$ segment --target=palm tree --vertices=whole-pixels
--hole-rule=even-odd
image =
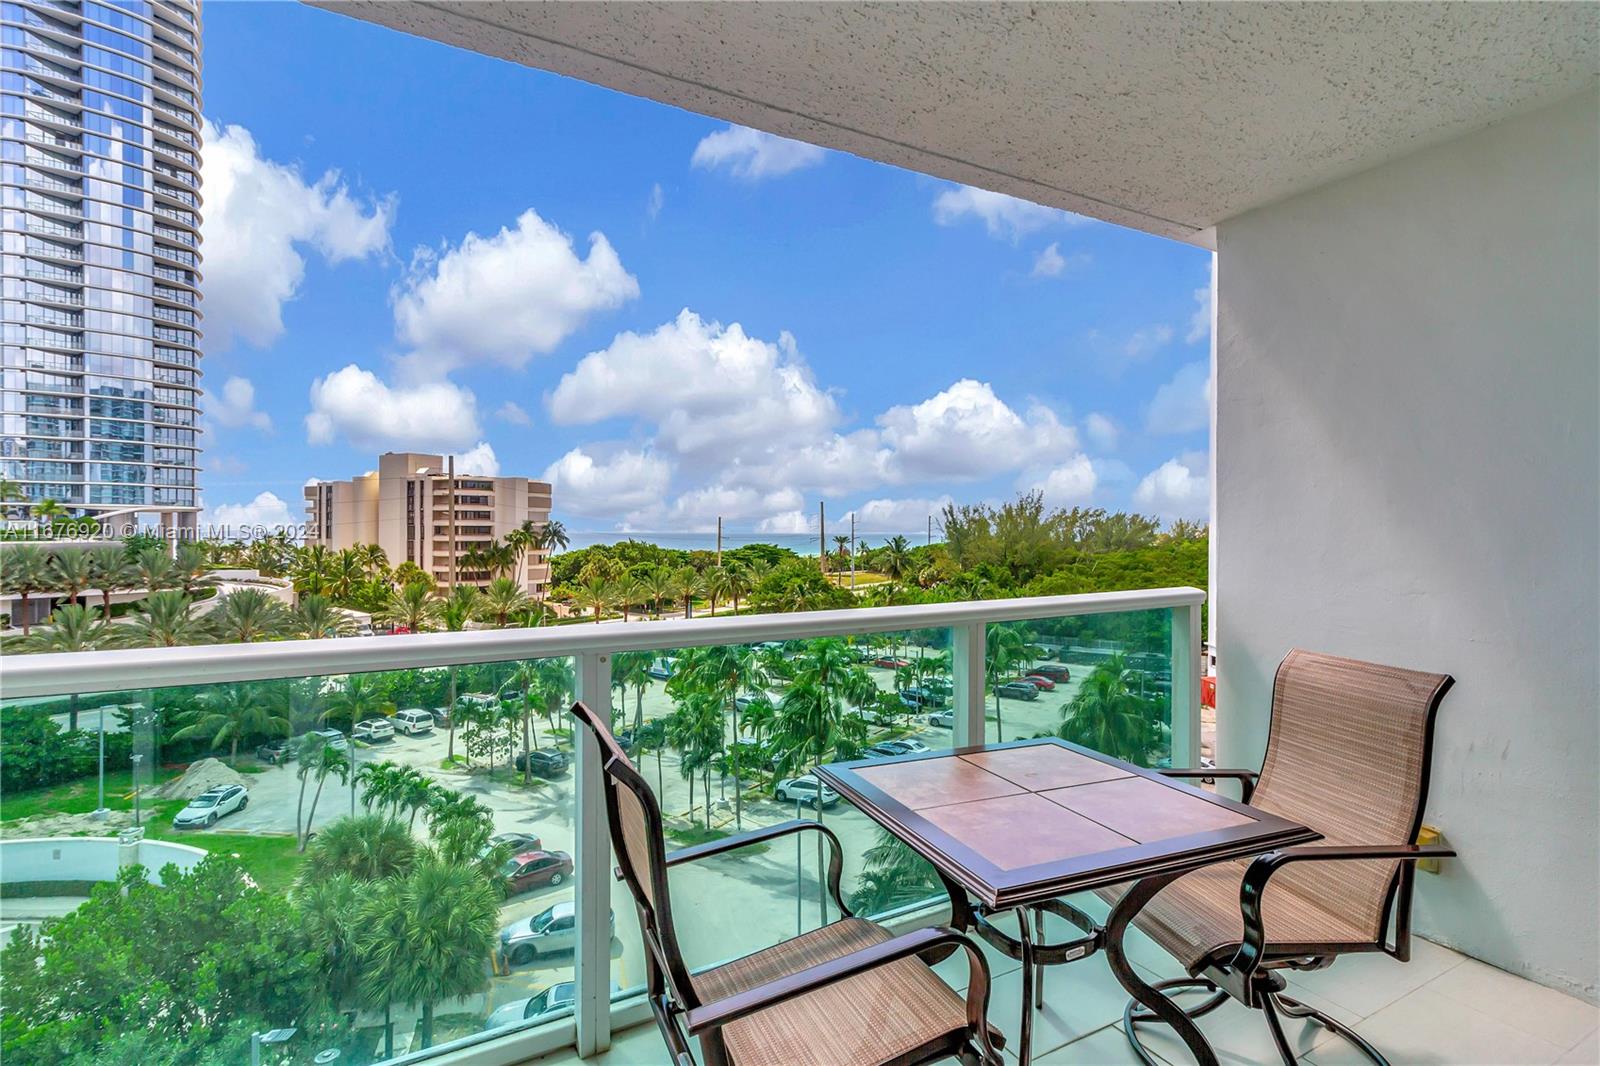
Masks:
[[[45,526],[53,526],[55,522],[66,514],[65,508],[52,498],[44,498],[32,506],[32,514],[36,521]]]
[[[277,713],[281,705],[269,688],[263,684],[241,683],[211,688],[203,698],[204,702],[194,721],[173,734],[173,739],[187,739],[193,737],[208,737],[211,747],[218,747],[226,740],[230,745],[228,764],[236,766],[238,749],[241,737],[264,733],[286,736],[290,733],[290,722]]]
[[[51,615],[48,627],[18,639],[15,646],[21,651],[66,653],[92,650],[107,645],[110,628],[89,609],[80,605],[66,604],[56,609]],[[74,690],[68,695],[69,731],[78,729],[80,695]]]
[[[92,584],[100,590],[102,601],[102,619],[108,623],[111,619],[111,599],[113,592],[138,588],[139,576],[120,547],[102,547],[90,552]]]
[[[616,596],[613,585],[600,577],[592,577],[574,591],[573,602],[578,609],[592,611],[596,624],[602,620],[602,614],[616,602]]]
[[[245,588],[226,595],[218,606],[206,619],[221,642],[243,643],[271,640],[285,635],[292,623],[289,612],[283,603],[261,589]]]
[[[298,851],[304,853],[311,835],[315,811],[327,777],[334,776],[342,783],[346,781],[350,772],[350,761],[346,751],[329,743],[319,734],[311,733],[306,735],[298,754],[297,776],[301,779],[300,804],[304,802],[305,783],[308,776],[316,776],[317,783],[310,809],[307,813],[302,827],[297,806],[297,832],[299,836]]]
[[[714,616],[716,612],[716,607],[719,600],[731,598],[731,581],[728,568],[718,565],[713,565],[702,574],[702,587],[709,601],[709,613]]]
[[[187,596],[192,596],[196,588],[208,583],[206,576],[211,568],[204,548],[198,543],[183,543],[178,545],[172,561],[174,572],[178,585]]]
[[[682,599],[684,608],[684,616],[687,620],[691,616],[692,602],[694,598],[700,591],[700,581],[699,574],[691,567],[685,566],[675,571],[674,575],[677,597]]]
[[[680,657],[678,667],[668,687],[706,693],[718,699],[725,713],[731,714],[736,757],[732,760],[735,785],[735,811],[736,827],[742,830],[742,784],[737,744],[740,736],[738,697],[743,692],[757,692],[767,680],[759,654],[754,647],[746,645],[722,645],[713,647],[689,649]]]
[[[362,805],[370,812],[375,805],[386,818],[392,818],[399,805],[402,787],[398,764],[386,760],[379,762],[370,762],[363,765],[357,770],[356,779],[361,788]]]
[[[507,624],[508,617],[525,609],[527,602],[526,592],[513,578],[499,577],[492,580],[488,588],[482,595],[482,614],[493,619],[497,627],[504,628]]]
[[[1028,642],[1023,633],[1009,625],[1001,624],[989,627],[986,643],[986,680],[994,694],[996,704],[997,742],[1004,743],[1002,701],[998,690],[1003,679],[1027,654]]]
[[[724,731],[721,700],[716,694],[690,689],[677,702],[677,709],[667,720],[666,741],[680,753],[680,771],[690,784],[689,806],[691,813],[694,805],[694,775],[698,772],[703,774],[705,798],[705,828],[710,830],[710,768],[716,754],[722,746]]]
[[[1148,750],[1151,705],[1135,691],[1136,681],[1122,653],[1117,653],[1098,665],[1081,684],[1077,694],[1063,710],[1063,719],[1057,733],[1061,738],[1140,765],[1145,765]]]
[[[389,565],[386,552],[380,545],[368,543],[354,546],[353,550],[362,567],[363,573],[368,576],[386,579],[389,575]]]
[[[375,716],[393,714],[394,705],[387,700],[374,679],[368,675],[353,674],[347,676],[343,686],[334,692],[327,701],[327,708],[322,714],[322,720],[339,719],[347,721],[352,729],[356,722]]]
[[[94,577],[94,562],[88,551],[80,548],[71,548],[56,551],[50,563],[50,576],[62,592],[66,601],[76,603],[79,594],[90,585]]]
[[[313,544],[300,550],[292,567],[292,580],[298,594],[330,594],[334,581],[334,562],[332,553],[323,544]]]
[[[880,550],[877,562],[881,570],[891,579],[898,581],[911,571],[912,565],[909,542],[905,536],[897,535],[889,539],[884,548]]]
[[[636,703],[633,728],[636,733],[643,725],[643,696],[653,681],[648,672],[653,659],[652,653],[640,651],[618,652],[613,656],[611,672],[612,684],[625,695],[628,688],[632,687],[635,691]]]
[[[825,761],[831,752],[841,758],[855,758],[865,738],[865,719],[849,711],[849,705],[867,706],[880,692],[874,682],[855,661],[842,641],[830,638],[813,641],[807,651],[796,657],[794,679],[779,701],[772,732],[781,771],[788,772]]]
[[[457,586],[452,589],[441,610],[441,621],[447,632],[460,632],[482,609],[482,596],[474,586]],[[453,665],[447,668],[447,711],[449,720],[447,750],[447,761],[453,760],[456,723],[457,667]]]
[[[346,548],[335,553],[332,559],[332,586],[330,590],[336,599],[343,600],[348,599],[352,591],[366,576],[366,567],[362,553],[354,548]]]
[[[384,887],[372,893],[358,909],[356,945],[363,964],[359,988],[361,997],[369,1006],[409,1003],[421,1005],[420,1046],[426,1048],[432,1045],[435,1003],[485,990],[490,982],[485,960],[493,949],[499,919],[499,890],[476,869],[449,864],[429,855],[407,875],[376,883]]]
[[[526,583],[525,563],[528,556],[537,546],[539,531],[532,520],[527,520],[519,527],[507,533],[504,539],[506,546],[513,551],[515,559],[515,575],[522,583]]]
[[[8,593],[18,596],[23,635],[26,639],[31,627],[30,619],[29,599],[32,595],[52,587],[49,574],[48,555],[39,546],[23,544],[11,547],[0,555],[0,586]]]
[[[326,596],[315,594],[303,596],[288,618],[287,627],[292,634],[303,639],[323,639],[351,636],[356,630],[354,622]]]
[[[119,646],[136,647],[161,647],[184,646],[211,642],[212,632],[206,620],[195,614],[189,597],[179,590],[169,589],[151,593],[133,605],[133,618],[130,623],[117,627],[115,641]]]
[[[295,908],[300,918],[300,930],[314,952],[319,956],[327,994],[333,1007],[343,1007],[354,998],[361,970],[360,959],[353,945],[355,909],[358,898],[358,883],[346,873],[335,873],[327,877],[296,883],[293,896]]]
[[[741,598],[748,595],[754,587],[755,581],[752,571],[747,567],[734,563],[726,567],[727,577],[725,584],[725,590],[732,600],[734,614],[738,615]]]
[[[849,547],[849,537],[845,535],[835,535],[833,539],[836,546],[836,554],[841,561],[847,562],[849,558],[848,545]]]
[[[641,581],[644,592],[650,601],[658,618],[662,615],[662,602],[674,600],[676,596],[676,584],[672,572],[663,567],[658,567],[645,575]]]
[[[171,557],[160,546],[151,546],[140,550],[134,557],[133,566],[137,575],[138,585],[148,592],[153,592],[172,587],[177,580]]]
[[[395,820],[376,815],[360,815],[339,819],[319,832],[307,848],[302,865],[296,876],[296,890],[343,874],[358,882],[371,882],[404,875],[414,868],[421,850],[415,838]]]
[[[441,607],[428,586],[418,583],[405,585],[399,592],[391,592],[389,599],[377,613],[379,619],[394,626],[403,627],[413,633],[425,632],[437,622]]]
[[[624,623],[628,621],[631,605],[643,603],[648,597],[648,593],[643,584],[636,575],[625,574],[612,584],[611,588],[615,604],[622,610]]]

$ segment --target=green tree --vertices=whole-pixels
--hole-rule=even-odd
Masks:
[[[210,562],[203,547],[197,543],[185,542],[178,545],[174,553],[172,563],[177,585],[187,597],[192,598],[194,593],[199,587],[211,583],[207,576],[211,568]]]
[[[632,687],[635,697],[635,711],[633,728],[636,732],[643,724],[643,696],[653,682],[648,672],[654,658],[649,652],[635,651],[618,653],[613,657],[611,674],[612,684],[625,696],[627,689]]]
[[[259,642],[277,639],[290,631],[292,620],[286,606],[263,589],[245,588],[228,593],[207,617],[207,622],[220,642],[237,643]]]
[[[494,625],[499,628],[505,628],[509,617],[524,610],[527,604],[527,597],[521,586],[511,578],[503,577],[495,577],[482,595],[482,616],[493,620]]]
[[[298,752],[297,775],[300,781],[299,805],[297,811],[298,851],[304,853],[311,835],[315,812],[326,780],[330,775],[342,782],[347,781],[350,770],[350,761],[346,750],[327,742],[326,738],[313,733],[307,735]],[[311,804],[302,824],[299,811],[304,804],[307,777],[315,777],[316,785]]]
[[[203,697],[202,708],[191,723],[173,733],[173,739],[206,738],[213,748],[229,742],[229,765],[236,765],[240,740],[246,736],[266,734],[286,736],[290,733],[290,722],[280,713],[282,706],[277,694],[261,683],[239,683],[210,688]]]
[[[912,565],[911,549],[907,538],[901,534],[891,537],[875,558],[875,563],[890,579],[900,581],[911,571]]]
[[[51,559],[49,575],[68,602],[76,603],[78,597],[93,581],[95,571],[93,558],[87,550],[80,548],[68,548],[56,552]]]
[[[831,753],[841,758],[855,758],[864,746],[866,723],[849,705],[863,706],[877,697],[878,688],[841,640],[828,638],[810,641],[805,651],[796,657],[793,679],[779,700],[772,735],[781,773],[791,773],[826,761]]]
[[[371,675],[353,674],[346,677],[343,684],[328,696],[325,710],[322,715],[323,721],[337,720],[344,721],[350,730],[358,722],[370,717],[392,715],[395,709],[394,704],[386,697],[379,684]]]
[[[22,544],[9,547],[0,553],[0,586],[5,592],[17,596],[23,636],[27,637],[31,630],[30,597],[52,587],[47,553],[39,546]]]
[[[690,784],[689,804],[691,815],[694,805],[694,774],[702,774],[705,796],[705,828],[710,829],[711,804],[710,795],[710,772],[714,759],[722,747],[724,729],[721,698],[714,693],[690,688],[676,702],[676,710],[666,721],[666,741],[680,753],[680,771]]]
[[[456,586],[444,602],[440,615],[441,623],[447,632],[458,632],[464,630],[468,622],[477,616],[483,609],[481,593],[473,586]],[[446,708],[449,721],[446,760],[453,760],[457,717],[458,667],[452,666],[447,668],[447,681]]]
[[[403,627],[414,633],[426,632],[434,627],[439,617],[440,607],[429,586],[419,582],[405,585],[398,592],[391,590],[386,602],[377,614],[378,619],[394,626]]]
[[[150,593],[134,604],[131,621],[115,628],[115,644],[127,647],[170,647],[209,643],[213,633],[206,621],[195,613],[193,603],[185,593],[176,589],[166,589]]]
[[[94,650],[107,645],[111,635],[109,627],[95,616],[93,611],[81,605],[67,604],[56,609],[50,617],[49,625],[19,639],[14,646],[19,650],[29,652],[56,653],[68,653]],[[74,690],[68,695],[69,730],[77,730],[80,700],[79,694]]]
[[[581,611],[592,612],[595,623],[602,621],[602,615],[616,603],[618,598],[614,583],[595,576],[573,590],[573,605]]]
[[[1058,735],[1063,739],[1141,765],[1146,765],[1150,739],[1153,705],[1135,692],[1136,682],[1123,654],[1118,653],[1096,666],[1080,684],[1078,691],[1064,709]]]
[[[421,1011],[419,1042],[423,1049],[433,1044],[434,1008],[439,1001],[484,991],[489,985],[488,958],[494,946],[499,917],[499,892],[478,870],[425,858],[407,875],[376,883],[357,909],[355,944],[363,962],[358,988],[361,999],[370,1006],[404,1003],[419,1004]]]
[[[163,546],[157,544],[138,548],[133,557],[133,566],[137,575],[138,587],[144,589],[147,593],[169,588],[176,584],[177,579],[171,558]]]
[[[108,623],[111,619],[111,596],[116,592],[139,588],[139,574],[120,547],[109,546],[94,549],[89,553],[90,557],[93,586],[99,589],[102,600],[102,619]]]
[[[1025,635],[1012,625],[997,624],[989,627],[986,640],[986,680],[994,695],[997,726],[997,742],[1004,743],[1003,726],[1003,710],[999,687],[1010,672],[1026,658],[1029,643]]]
[[[332,600],[320,594],[308,594],[300,598],[287,619],[287,632],[302,639],[325,639],[351,636],[356,630],[355,624],[345,612],[334,605]]]
[[[419,858],[421,849],[412,834],[398,822],[380,815],[359,815],[339,819],[319,831],[306,849],[304,859],[296,878],[296,892],[328,878],[343,875],[359,882],[369,882],[404,875],[414,868]]]

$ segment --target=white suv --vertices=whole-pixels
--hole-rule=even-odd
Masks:
[[[827,786],[820,783],[814,776],[805,775],[799,777],[781,780],[775,788],[775,797],[781,801],[800,802],[817,808],[835,805],[840,798],[837,792]]]
[[[430,732],[434,729],[435,721],[433,714],[420,708],[398,710],[390,720],[395,731],[411,735]]]
[[[395,735],[395,728],[387,718],[371,718],[356,724],[351,733],[352,738],[367,740],[369,742],[390,739]]]
[[[173,819],[173,828],[210,828],[223,816],[245,808],[248,802],[248,791],[240,785],[223,785],[211,788],[192,799]]]

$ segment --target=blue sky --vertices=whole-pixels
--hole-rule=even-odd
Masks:
[[[404,448],[457,453],[468,468],[553,479],[557,514],[573,529],[704,530],[723,514],[731,530],[802,532],[824,498],[833,517],[856,509],[865,530],[919,529],[938,501],[996,501],[1038,486],[1052,502],[1204,518],[1210,254],[1200,249],[764,134],[293,4],[212,4],[205,34],[206,503],[212,523],[295,521],[308,477],[345,478],[374,467],[378,451]]]

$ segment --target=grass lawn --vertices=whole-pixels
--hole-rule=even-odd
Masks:
[[[717,840],[724,839],[734,834],[718,829],[707,830],[703,825],[685,828],[666,828],[665,835],[675,844],[686,847]],[[764,841],[747,845],[739,850],[738,854],[751,855],[764,853],[770,850],[770,845]]]
[[[89,813],[97,808],[98,776],[89,776],[43,788],[10,793],[0,796],[0,821],[11,821],[36,815]],[[106,773],[106,806],[114,810],[131,810],[133,806],[132,771],[125,769]],[[152,783],[144,787],[141,805],[147,809],[152,805],[151,792],[169,779],[182,775],[180,770],[158,769]]]
[[[148,838],[185,844],[214,852],[236,855],[244,868],[262,889],[271,892],[282,893],[292,886],[304,857],[297,852],[295,839],[292,834],[245,833],[225,830],[197,830],[175,831],[171,825],[171,816],[183,805],[181,801],[173,801],[161,819],[146,823]]]

